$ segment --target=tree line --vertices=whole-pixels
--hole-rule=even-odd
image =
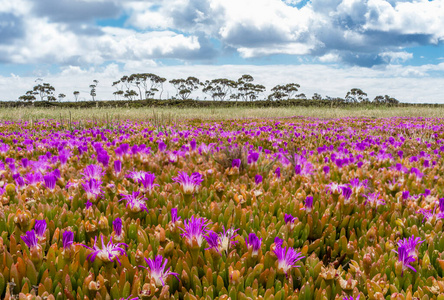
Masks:
[[[205,94],[213,101],[252,101],[259,100],[278,101],[294,99],[309,100],[309,98],[303,93],[299,93],[300,85],[296,83],[279,84],[273,87],[267,97],[260,99],[260,95],[264,93],[267,89],[263,85],[254,83],[254,79],[251,75],[245,74],[236,80],[232,80],[225,78],[219,78],[200,82],[198,78],[190,76],[185,79],[173,79],[168,81],[176,90],[175,96],[168,98],[171,100],[186,100],[191,98],[193,93],[200,89]],[[162,100],[164,95],[164,85],[167,81],[167,79],[152,73],[137,73],[123,76],[111,85],[116,89],[113,93],[115,100],[120,100],[124,99],[129,100]],[[347,92],[344,98],[327,96],[323,97],[317,93],[312,96],[311,100],[332,100],[337,102],[352,103],[363,103],[386,104],[392,105],[400,103],[398,100],[387,95],[383,96],[378,94],[372,101],[367,97],[367,93],[358,88],[353,88]],[[55,89],[50,83],[45,83],[39,77],[34,87],[23,95],[19,97],[19,101],[28,102],[32,102],[38,99],[41,101],[61,101],[67,96],[61,93],[56,97]],[[98,80],[94,80],[89,87],[92,100],[95,101]],[[79,101],[80,91],[74,91],[73,95],[76,102]]]

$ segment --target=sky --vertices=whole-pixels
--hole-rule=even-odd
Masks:
[[[136,73],[154,73],[169,80],[194,76],[203,81],[222,77],[235,80],[244,74],[252,74],[255,83],[264,85],[268,90],[261,97],[266,98],[272,87],[278,84],[297,83],[301,85],[299,92],[310,97],[315,93],[331,97],[344,97],[351,88],[361,88],[371,100],[378,95],[389,95],[403,102],[420,103],[444,103],[444,0],[159,0],[0,0],[0,100],[15,100],[35,85],[38,78],[55,86],[56,94],[65,93],[67,100],[74,100],[73,91],[80,91],[80,99],[91,100],[89,85],[98,80],[96,99],[114,99],[112,83],[125,75]],[[174,87],[166,85],[163,97],[175,96]],[[204,98],[203,94],[196,93],[191,96]]]

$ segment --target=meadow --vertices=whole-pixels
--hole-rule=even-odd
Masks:
[[[0,110],[0,298],[5,299],[362,299],[444,299],[444,184],[443,178],[444,124],[441,108],[320,109],[309,108],[233,109],[96,109],[81,110],[19,109]]]

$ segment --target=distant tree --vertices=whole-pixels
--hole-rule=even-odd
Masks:
[[[80,92],[78,91],[74,91],[73,94],[75,98],[76,103],[78,100],[78,99]]]
[[[306,100],[307,98],[305,94],[303,93],[299,94],[294,97],[297,99],[302,99]]]
[[[237,82],[224,78],[220,78],[218,79],[214,79],[210,81],[208,80],[204,82],[206,83],[201,83],[202,88],[203,87],[202,91],[212,97],[213,100],[218,100],[222,101],[230,94],[231,90],[237,86]]]
[[[27,91],[25,95],[20,96],[18,99],[21,101],[28,102],[32,102],[36,100],[36,96],[35,98],[36,93],[32,90],[28,91]]]
[[[269,101],[270,100],[280,100],[287,99],[287,100],[291,99],[295,97],[295,93],[297,92],[300,85],[296,83],[288,83],[290,84],[282,85],[277,85],[271,89],[273,93],[268,96]]]
[[[90,94],[92,98],[93,101],[95,101],[96,93],[96,88],[98,84],[98,80],[93,80],[93,84],[92,84],[88,87],[92,90],[90,90]]]
[[[138,93],[134,90],[128,90],[124,93],[124,97],[128,99],[129,100],[134,100],[138,95]]]
[[[238,98],[240,98],[245,101],[249,101],[248,100],[252,101],[257,99],[259,94],[265,91],[267,89],[262,85],[258,84],[256,85],[252,83],[254,79],[251,75],[245,74],[240,77],[237,82],[236,85],[238,93]]]
[[[61,93],[58,95],[58,98],[60,102],[64,100],[63,99],[67,96],[65,94]]]
[[[387,95],[383,96],[379,95],[374,98],[373,103],[378,104],[382,104],[395,105],[399,103],[400,102],[396,99]]]
[[[345,101],[349,103],[353,103],[368,102],[367,93],[363,92],[361,89],[357,88],[353,88],[346,94],[345,99]]]
[[[312,95],[312,100],[322,100],[322,96],[320,94],[316,93],[314,93],[313,97]]]
[[[54,96],[55,88],[51,85],[48,83],[42,83],[43,80],[39,78],[36,81],[38,84],[33,87],[32,93],[35,95],[39,95],[41,101],[43,101],[46,97],[46,100],[51,101],[55,101],[56,99]]]
[[[175,94],[183,100],[188,99],[188,98],[194,90],[196,90],[199,88],[200,82],[196,77],[189,77],[186,79],[175,79],[168,81],[176,88],[177,94]]]

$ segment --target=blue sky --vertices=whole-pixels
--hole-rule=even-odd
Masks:
[[[88,87],[94,79],[100,80],[97,89],[98,99],[113,99],[111,83],[124,75],[141,72],[158,74],[169,79],[195,76],[203,80],[221,77],[236,79],[246,72],[252,75],[257,83],[265,84],[268,91],[276,84],[295,82],[301,85],[300,91],[309,96],[316,92],[324,96],[343,97],[350,88],[359,87],[371,97],[388,94],[404,102],[444,102],[444,0],[191,0],[0,0],[0,99],[13,100],[32,88],[37,77],[54,85],[57,93],[64,93],[70,99],[74,90],[81,90],[81,98],[89,99]]]

